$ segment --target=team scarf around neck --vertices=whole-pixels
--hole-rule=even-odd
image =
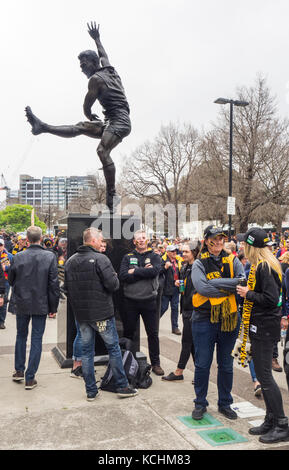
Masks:
[[[224,295],[222,298],[207,298],[197,293],[193,297],[193,306],[196,307],[209,300],[211,305],[211,315],[210,319],[211,323],[219,323],[221,320],[221,331],[227,332],[231,332],[237,327],[238,319],[238,315],[237,306],[235,298],[235,294]],[[233,262],[234,256],[230,255],[226,252],[223,249],[219,255],[221,262],[219,266],[216,265],[211,258],[209,251],[205,250],[200,254],[200,259],[204,265],[206,272],[207,279],[219,278],[224,276],[229,278],[233,276]]]
[[[239,364],[243,367],[247,367],[252,358],[251,353],[251,345],[248,341],[249,328],[252,309],[254,303],[246,298],[245,297],[243,305],[243,309],[242,320],[238,336],[234,348],[232,352],[232,356],[237,358]],[[250,290],[254,290],[256,283],[256,272],[257,268],[262,261],[262,260],[258,262],[257,266],[251,264],[247,285]],[[278,306],[280,306],[282,301],[282,290],[281,288],[279,301]],[[282,277],[279,274],[279,278],[282,283]]]
[[[235,347],[233,351],[237,348],[237,352],[238,362],[243,367],[247,367],[247,366],[251,359],[251,353],[249,344],[247,344],[248,338],[250,321],[252,309],[254,303],[246,298],[245,297],[243,305],[243,309],[242,320],[238,336]],[[254,290],[256,282],[256,265],[251,265],[247,285],[250,290]]]

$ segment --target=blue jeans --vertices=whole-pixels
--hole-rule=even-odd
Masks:
[[[94,370],[95,336],[95,331],[98,331],[106,346],[109,356],[109,360],[111,365],[112,371],[117,388],[126,388],[128,385],[128,381],[123,367],[121,350],[119,344],[119,339],[116,327],[115,318],[113,318],[106,320],[106,331],[99,331],[95,322],[79,322],[79,326],[81,334],[82,346],[82,370],[87,393],[97,393],[97,388]]]
[[[171,303],[171,321],[172,329],[174,329],[178,328],[178,316],[179,294],[179,288],[175,286],[174,285],[173,295],[169,296],[163,295],[161,301],[161,312],[160,316],[162,317],[164,313],[165,313],[169,306],[169,303]]]
[[[4,303],[2,307],[0,307],[0,323],[5,323],[6,316],[7,312],[7,308],[8,298],[9,294],[10,286],[7,280],[5,283],[5,290],[4,299]]]
[[[25,378],[26,382],[34,379],[36,373],[38,369],[41,357],[42,349],[42,340],[45,329],[47,315],[26,315],[16,314],[16,320],[17,332],[15,348],[15,370],[24,372],[26,360],[26,345],[30,320],[32,320],[31,343],[28,366],[25,373]]]
[[[196,321],[192,322],[193,341],[195,349],[195,371],[194,384],[196,397],[194,401],[196,407],[204,407],[208,406],[207,395],[209,382],[210,368],[212,363],[215,346],[217,344],[217,355],[218,373],[217,377],[218,395],[218,407],[223,408],[229,407],[233,403],[233,399],[231,393],[233,382],[233,358],[231,355],[239,331],[240,319],[239,319],[237,328],[232,332],[222,332],[220,322],[214,324],[209,321]]]
[[[252,359],[249,363],[249,367],[251,376],[253,382],[256,382],[257,380],[254,364]]]
[[[77,320],[75,320],[75,322],[77,333],[73,343],[73,354],[72,359],[75,361],[80,362],[82,359],[82,345],[80,329]]]

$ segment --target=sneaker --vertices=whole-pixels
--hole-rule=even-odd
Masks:
[[[75,369],[71,369],[70,377],[79,379],[83,379],[82,367],[80,366],[76,367]]]
[[[117,393],[118,397],[122,398],[126,398],[136,396],[138,393],[138,391],[130,386],[127,386],[129,387],[117,389]]]
[[[26,382],[25,383],[25,388],[26,390],[30,390],[36,387],[37,385],[37,381],[34,379],[31,380]]]
[[[98,390],[97,392],[89,393],[87,393],[87,401],[91,401],[90,402],[95,400],[100,394]]]
[[[24,380],[24,371],[15,371],[15,372],[12,377],[12,380],[16,382],[18,382]]]
[[[205,407],[196,407],[192,412],[192,418],[195,420],[201,420],[206,412],[207,410],[207,408]]]
[[[219,408],[218,411],[223,414],[226,418],[233,420],[237,419],[238,417],[238,416],[234,410],[233,410],[229,407],[225,407],[223,408]]]
[[[164,371],[160,365],[154,365],[156,366],[152,366],[152,373],[153,371],[156,375],[160,376],[163,376],[165,374]]]

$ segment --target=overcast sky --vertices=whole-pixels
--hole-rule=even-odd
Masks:
[[[0,36],[1,48],[1,167],[8,185],[13,189],[18,189],[19,174],[26,173],[36,177],[63,175],[84,175],[95,171],[100,165],[96,152],[98,141],[83,136],[72,139],[65,139],[45,134],[34,137],[24,114],[25,105],[30,105],[34,113],[44,121],[53,124],[71,124],[84,120],[82,106],[87,87],[87,78],[81,73],[77,56],[81,50],[96,48],[88,33],[86,23],[92,20],[100,24],[101,39],[111,62],[121,77],[131,109],[132,133],[111,153],[119,173],[124,158],[146,140],[152,140],[162,126],[172,121],[190,122],[199,129],[207,129],[216,118],[220,107],[212,102],[219,96],[234,98],[236,87],[253,85],[258,73],[265,76],[272,91],[277,97],[280,115],[289,115],[289,62],[288,58],[289,30],[289,0],[82,0],[51,0],[47,2],[36,0],[15,0],[1,4]],[[96,103],[93,111],[102,116],[100,105]]]

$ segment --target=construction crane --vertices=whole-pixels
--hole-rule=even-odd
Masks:
[[[10,188],[8,187],[4,176],[2,172],[1,177],[0,186],[0,190],[4,190],[8,191]]]

